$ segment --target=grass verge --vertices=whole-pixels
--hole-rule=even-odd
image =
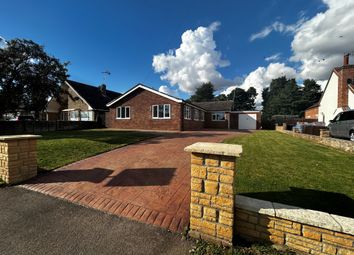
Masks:
[[[156,136],[155,134],[141,132],[102,130],[80,130],[78,131],[62,131],[41,133],[42,138],[38,140],[38,160],[39,168],[43,170],[51,170],[71,163],[92,156],[108,151],[124,146],[128,144],[134,143]]]
[[[324,211],[350,217],[354,217],[354,191],[353,187],[354,179],[354,155],[327,147],[299,138],[273,131],[261,131],[246,135],[238,136],[225,140],[226,143],[237,144],[243,145],[243,153],[237,164],[237,176],[235,184],[236,193],[260,199],[283,203],[316,210]]]

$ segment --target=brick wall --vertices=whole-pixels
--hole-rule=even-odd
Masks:
[[[348,93],[349,89],[347,83],[347,79],[353,79],[354,75],[354,65],[349,65],[341,67],[339,70],[335,70],[339,77],[338,82],[338,99],[337,103],[338,108],[343,107],[347,107],[348,105]]]
[[[0,178],[4,181],[9,184],[13,184],[18,183],[33,177],[37,175],[37,156],[36,139],[41,136],[27,135],[21,135],[19,136],[0,136]]]
[[[212,114],[211,112],[207,112],[205,115],[205,127],[208,128],[224,129],[228,129],[228,122],[227,120],[221,121],[212,121]]]
[[[183,130],[199,130],[203,129],[205,125],[205,121],[188,120],[184,119],[183,122]]]
[[[110,107],[109,111],[106,115],[106,126],[110,128],[131,129],[165,130],[182,130],[182,104],[176,102],[143,89],[137,89],[137,90],[128,95],[120,101]],[[157,105],[160,104],[171,104],[171,119],[152,119],[152,105]],[[116,119],[116,106],[130,106],[130,119]]]
[[[286,246],[297,251],[311,254],[332,255],[345,255],[354,254],[354,219],[347,218],[339,216],[332,216],[326,213],[319,212],[297,208],[292,208],[286,205],[282,205],[278,204],[274,207],[271,202],[254,199],[241,196],[236,196],[235,229],[236,235],[240,236],[245,239],[253,241],[263,241]],[[276,217],[277,214],[283,214],[284,218]],[[292,216],[299,220],[291,220]],[[287,209],[276,209],[278,208],[289,208]],[[266,206],[268,202],[271,206]],[[240,203],[236,202],[241,199]],[[276,210],[284,210],[279,212]]]
[[[314,119],[318,120],[318,117],[319,107],[313,107],[311,108],[310,108],[306,110],[305,111],[305,119],[309,119],[313,120]]]

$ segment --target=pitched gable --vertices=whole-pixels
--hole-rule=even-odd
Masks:
[[[68,80],[67,83],[78,95],[85,103],[93,109],[102,110],[107,109],[106,104],[115,98],[120,96],[121,94],[122,93],[115,92],[107,89],[105,94],[103,94],[101,90],[97,87],[81,83],[74,81]]]
[[[136,90],[141,89],[148,91],[152,93],[169,99],[175,102],[179,103],[183,102],[183,100],[179,98],[172,96],[156,90],[145,85],[141,84],[138,84],[132,88],[122,95],[114,100],[107,103],[107,107],[109,107],[136,91]]]

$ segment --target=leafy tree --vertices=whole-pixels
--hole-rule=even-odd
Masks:
[[[39,112],[45,109],[49,97],[54,97],[59,95],[60,91],[60,86],[67,78],[67,68],[68,63],[62,63],[57,59],[49,55],[45,52],[43,47],[30,40],[19,39],[15,39],[7,42],[5,47],[0,49],[0,113],[9,112],[15,112],[21,109],[28,111],[34,111],[37,119],[39,115]]]
[[[276,115],[298,115],[299,117],[304,114],[305,109],[319,101],[321,94],[321,89],[319,85],[313,80],[305,80],[303,87],[298,86],[295,79],[286,79],[286,77],[282,77],[275,79],[273,79],[269,87],[264,89],[262,92],[263,102],[262,125],[267,126],[271,124],[271,116]]]
[[[276,79],[273,79],[269,87],[264,89],[262,92],[263,100],[262,104],[263,108],[262,115],[262,126],[268,128],[272,128],[271,117],[274,115],[291,115],[298,114],[299,96],[299,89],[296,83],[295,79],[287,79],[283,76]]]
[[[254,87],[250,87],[247,91],[241,88],[235,88],[228,96],[228,100],[233,100],[234,102],[234,109],[239,110],[253,110],[257,107],[255,105],[255,101],[257,94],[256,90]]]
[[[219,95],[215,97],[215,101],[227,101],[228,100],[228,96],[224,94],[219,94]]]
[[[191,96],[190,101],[198,102],[209,101],[213,101],[214,99],[214,87],[212,83],[210,82],[206,83],[204,83],[199,87],[198,87],[194,95]]]
[[[311,79],[305,79],[303,83],[304,86],[302,92],[302,97],[305,99],[303,100],[307,103],[303,106],[303,110],[313,105],[319,101],[321,97],[322,93],[321,90],[321,86],[317,84],[315,80]]]

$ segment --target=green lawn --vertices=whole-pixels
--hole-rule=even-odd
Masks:
[[[278,202],[347,216],[354,217],[354,155],[319,145],[309,141],[299,138],[273,131],[261,131],[253,133],[234,137],[225,141],[226,143],[239,144],[243,145],[243,153],[237,164],[237,173],[235,186],[237,193],[256,198]]]
[[[43,136],[38,142],[38,158],[39,168],[45,170],[51,170],[79,160],[104,152],[132,143],[140,141],[154,136],[153,134],[140,132],[118,131],[94,130],[81,130],[79,131],[67,131],[47,132],[40,134]]]

